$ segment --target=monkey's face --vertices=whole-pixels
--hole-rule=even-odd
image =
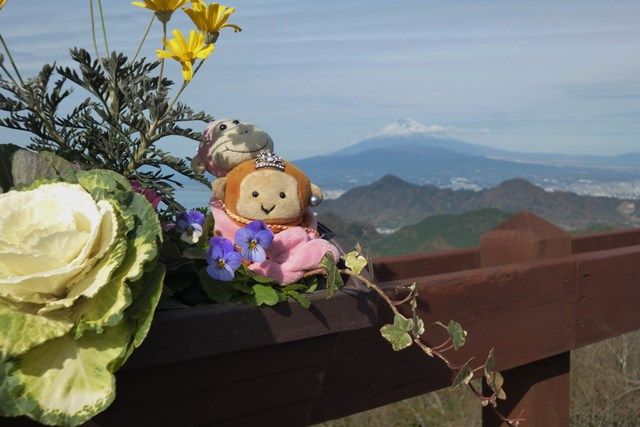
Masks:
[[[260,152],[267,149],[273,150],[273,142],[270,136],[257,126],[241,122],[237,120],[218,120],[210,124],[205,131],[203,141],[199,147],[198,156],[205,165],[208,171],[218,176],[223,176],[235,166],[244,161],[257,157]]]
[[[299,184],[295,178],[281,171],[272,169],[259,169],[245,176],[240,185],[240,192],[236,207],[237,213],[244,217],[269,222],[284,222],[301,217],[304,208],[299,198]]]

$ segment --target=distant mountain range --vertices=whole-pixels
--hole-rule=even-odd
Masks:
[[[629,197],[640,196],[640,153],[631,153],[619,156],[576,156],[559,154],[521,153],[468,143],[433,132],[430,128],[410,119],[402,119],[384,128],[382,132],[351,146],[330,154],[295,161],[318,184],[326,190],[345,190],[356,186],[370,183],[388,174],[393,174],[407,181],[418,184],[431,184],[440,187],[478,189],[494,186],[506,180],[517,178],[523,178],[546,188],[569,189],[583,193],[594,192]],[[611,189],[607,188],[608,183],[634,183],[635,187]],[[584,183],[585,189],[581,191],[577,183]],[[600,186],[594,189],[594,183]]]
[[[368,254],[375,256],[385,256],[475,246],[479,244],[480,236],[513,215],[496,209],[482,209],[459,214],[430,216],[415,224],[405,226],[390,234],[378,234],[372,226],[362,223],[353,223],[347,224],[332,213],[321,215],[321,221],[333,228],[338,240],[342,244],[344,249],[349,249],[357,242],[362,244]]]
[[[316,209],[322,218],[329,213],[339,216],[345,224],[360,223],[364,231],[368,223],[378,229],[395,229],[407,225],[416,223],[431,215],[446,214],[457,214],[480,209],[491,208],[514,213],[523,210],[528,210],[566,229],[583,229],[603,225],[623,227],[640,223],[638,216],[640,212],[639,206],[633,201],[606,197],[581,196],[568,192],[549,192],[523,179],[508,180],[494,187],[480,191],[441,189],[431,185],[418,185],[407,182],[395,176],[388,175],[369,185],[352,188],[334,200],[326,200]]]

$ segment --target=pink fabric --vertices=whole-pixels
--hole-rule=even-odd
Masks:
[[[320,261],[326,252],[331,252],[336,260],[340,255],[338,249],[332,244],[309,233],[302,227],[292,227],[275,234],[272,246],[266,251],[268,259],[260,263],[253,263],[248,268],[258,274],[269,277],[283,284],[289,284],[294,283],[301,279],[305,273],[317,269]],[[232,220],[225,212],[220,202],[212,200],[211,207],[215,222],[215,229],[221,232],[223,237],[233,241],[235,234],[241,227]],[[314,219],[312,225],[314,229],[318,226]]]

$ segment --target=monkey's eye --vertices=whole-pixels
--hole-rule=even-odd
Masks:
[[[222,124],[219,126],[219,130],[224,131],[226,128],[227,130],[227,126],[226,124]]]
[[[234,120],[232,123],[237,125],[238,123],[239,125],[239,120]]]
[[[280,192],[279,194],[280,198],[284,199],[286,198],[286,194],[284,192]]]
[[[260,195],[259,194],[257,191],[253,191],[252,194],[253,197],[256,198]]]

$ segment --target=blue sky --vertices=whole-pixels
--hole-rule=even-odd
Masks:
[[[278,152],[292,159],[329,152],[356,142],[398,118],[409,116],[427,125],[443,126],[450,135],[471,142],[520,151],[611,154],[640,150],[640,3],[636,1],[433,1],[421,0],[277,1],[239,0],[227,2],[238,9],[232,20],[244,28],[242,34],[222,33],[214,54],[182,98],[189,104],[218,117],[231,117],[256,123],[273,136]],[[67,62],[66,50],[73,45],[90,47],[87,1],[10,0],[0,14],[0,29],[26,74],[33,74],[45,61]],[[105,0],[111,47],[132,54],[150,15],[122,0]],[[169,141],[166,148],[187,156],[194,152],[197,144],[187,141]],[[151,56],[160,39],[158,24],[143,51]],[[0,139],[20,143],[26,136],[0,129]],[[169,26],[189,30],[191,21],[179,14]],[[169,75],[179,79],[178,64],[168,64]]]

